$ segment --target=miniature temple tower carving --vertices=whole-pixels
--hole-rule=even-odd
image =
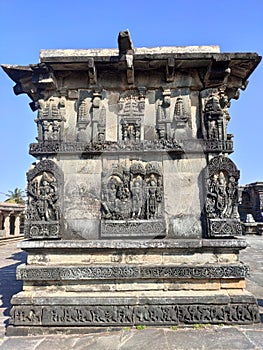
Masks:
[[[37,124],[38,128],[38,141],[61,141],[63,137],[63,127],[65,119],[64,114],[65,116],[65,99],[63,98],[51,97],[46,101],[41,98],[38,102],[38,116],[36,120],[35,120]]]
[[[120,127],[119,134],[119,139],[127,143],[139,143],[143,138],[143,120],[145,105],[144,99],[144,95],[145,94],[141,93],[135,97],[131,94],[125,97],[121,97],[118,104],[119,110],[118,117],[119,115],[119,123]]]

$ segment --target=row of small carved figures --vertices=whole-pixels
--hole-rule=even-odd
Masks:
[[[230,323],[234,322],[243,323],[259,322],[259,316],[257,304],[245,304],[215,305],[194,304],[192,305],[167,305],[133,306],[88,306],[70,307],[62,306],[53,308],[49,306],[36,308],[32,307],[20,307],[11,310],[11,317],[10,324],[21,325],[61,325],[76,324],[80,325],[105,324],[161,324],[194,323],[198,322],[207,323]]]

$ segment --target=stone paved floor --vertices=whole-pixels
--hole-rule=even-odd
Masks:
[[[250,350],[263,349],[263,323],[256,325],[242,326],[210,326],[205,328],[201,327],[197,329],[189,327],[175,329],[167,328],[148,328],[141,330],[125,328],[117,331],[93,334],[71,335],[60,335],[15,337],[5,337],[5,323],[8,317],[11,297],[21,289],[21,282],[15,280],[15,270],[17,265],[25,261],[26,257],[24,253],[16,248],[16,242],[0,247],[0,296],[1,300],[0,309],[0,350],[84,350],[156,350],[192,350],[207,350],[211,349],[216,350],[241,350],[245,349]],[[259,236],[247,236],[250,247],[241,253],[241,260],[250,264],[251,273],[247,283],[247,289],[251,291],[258,299],[262,320],[263,321],[263,237]]]

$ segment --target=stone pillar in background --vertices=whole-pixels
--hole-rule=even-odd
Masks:
[[[6,236],[7,238],[10,234],[10,215],[11,215],[9,212],[5,218],[4,226],[5,228]]]
[[[229,157],[233,150],[232,134],[228,133],[230,100],[238,98],[239,89],[244,89],[248,77],[260,61],[260,57],[253,53],[223,53],[215,46],[147,48],[134,49],[128,31],[120,33],[118,40],[119,49],[85,50],[41,50],[39,64],[27,66],[3,66],[4,71],[16,82],[15,93],[27,93],[32,100],[31,107],[37,114],[36,122],[38,132],[37,143],[30,144],[30,154],[37,159],[27,173],[28,187],[27,220],[25,224],[25,241],[19,245],[28,253],[27,264],[18,268],[17,276],[24,281],[23,291],[13,297],[9,334],[52,331],[59,328],[86,327],[88,331],[98,327],[146,325],[157,326],[196,323],[251,323],[260,321],[256,299],[244,289],[248,267],[239,261],[239,251],[247,246],[245,240],[235,237],[242,233],[238,210],[238,190],[239,170]]]

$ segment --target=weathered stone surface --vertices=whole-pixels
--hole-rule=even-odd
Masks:
[[[78,50],[45,50],[41,52],[40,63],[27,66],[2,66],[6,73],[16,82],[15,93],[26,93],[32,101],[29,106],[36,112],[37,142],[30,145],[30,152],[37,160],[27,173],[28,187],[27,221],[25,226],[26,240],[19,246],[28,253],[28,263],[17,270],[18,277],[24,280],[24,288],[21,294],[13,298],[12,321],[15,327],[108,327],[147,325],[174,325],[184,323],[252,323],[258,321],[258,311],[255,300],[243,291],[248,267],[239,262],[239,250],[246,248],[246,241],[233,238],[242,232],[237,208],[239,170],[228,156],[233,150],[232,134],[228,133],[230,100],[238,98],[239,90],[246,87],[248,77],[262,59],[256,53],[221,53],[217,46],[201,47],[133,48],[130,32],[126,30],[118,34],[118,49]]]
[[[17,271],[17,278],[25,280],[67,280],[98,279],[171,279],[201,279],[208,278],[212,279],[227,278],[245,278],[248,273],[248,267],[245,265],[224,265],[191,266],[187,265],[183,266],[157,266],[143,266],[121,265],[105,266],[101,265],[85,267],[81,266],[69,266],[28,267],[21,265]]]

